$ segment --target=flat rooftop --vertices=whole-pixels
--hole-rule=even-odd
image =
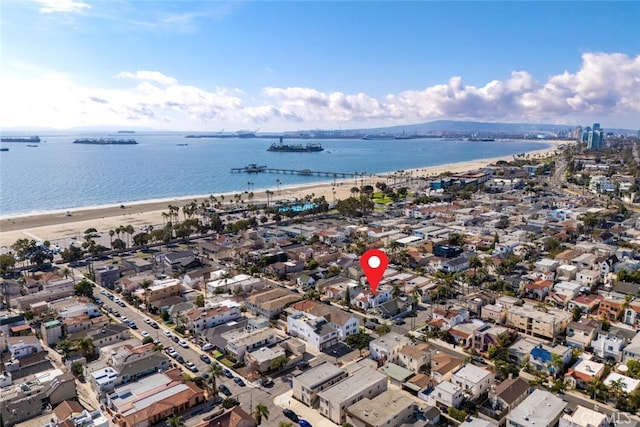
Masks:
[[[535,389],[528,397],[509,413],[508,420],[512,420],[520,426],[525,427],[534,427],[547,426],[553,424],[560,416],[567,404],[560,398],[547,391]]]
[[[388,390],[371,399],[365,398],[354,404],[348,408],[348,412],[359,419],[366,421],[374,425],[386,425],[387,421],[393,420],[395,416],[416,405],[412,399],[392,390]]]
[[[310,389],[313,389],[329,381],[334,378],[344,374],[345,371],[338,367],[330,363],[323,363],[313,368],[308,370],[294,378],[294,381],[298,382],[302,385]]]
[[[323,391],[318,394],[321,400],[337,402],[342,402],[347,401],[350,397],[355,395],[368,388],[374,383],[378,381],[384,381],[385,387],[386,385],[387,376],[369,367],[364,367],[354,372],[350,377]]]

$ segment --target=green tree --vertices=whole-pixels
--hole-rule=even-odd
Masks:
[[[349,289],[350,288],[346,287],[343,298],[343,305],[349,308],[351,307],[351,298],[350,294]]]
[[[95,353],[95,347],[91,338],[87,337],[84,337],[78,341],[78,348],[84,357],[90,360],[94,357]]]
[[[571,311],[573,320],[574,321],[576,322],[580,320],[582,316],[583,315],[581,307],[577,306],[577,305],[573,307]]]
[[[226,409],[229,409],[238,405],[239,404],[238,400],[237,400],[233,398],[226,398],[222,403],[222,407]]]
[[[208,382],[210,389],[211,394],[214,394],[217,389],[217,379],[223,375],[223,369],[219,364],[214,362],[209,365],[207,371],[209,375]]]
[[[153,343],[154,339],[150,336],[143,337],[142,344],[146,344]]]
[[[380,336],[382,336],[390,332],[391,330],[390,326],[386,324],[380,324],[376,329],[376,333]]]
[[[71,350],[73,346],[71,342],[68,340],[64,339],[59,341],[56,345],[56,349],[62,351],[64,358],[68,355]]]
[[[80,362],[74,362],[71,366],[71,371],[73,375],[77,377],[80,381],[84,381],[84,365]]]
[[[277,371],[278,371],[283,368],[287,364],[287,360],[286,356],[278,356],[270,361],[270,370]]]
[[[0,273],[4,274],[5,273],[9,270],[14,267],[16,260],[14,256],[9,254],[1,254],[0,257]]]
[[[369,344],[372,339],[369,335],[362,332],[359,332],[348,336],[345,340],[346,345],[353,349],[358,349],[361,357],[362,354],[362,349],[368,348]]]
[[[205,303],[205,300],[203,295],[202,294],[198,294],[195,298],[194,300],[194,304],[198,307],[204,307]]]
[[[74,285],[74,290],[76,295],[80,296],[93,297],[93,286],[94,286],[90,281],[86,280],[83,279]]]
[[[169,427],[184,427],[185,425],[184,421],[182,416],[174,415],[173,415],[166,419],[166,426]]]
[[[84,251],[80,247],[74,246],[70,246],[63,250],[60,254],[64,262],[71,262],[79,260],[84,256]]]
[[[264,417],[264,420],[268,421],[269,417],[269,410],[267,406],[261,403],[258,403],[255,408],[252,412],[252,414],[256,421],[257,425],[261,424]]]
[[[280,421],[278,425],[278,427],[293,427],[293,423],[289,421]]]
[[[468,415],[466,411],[458,409],[454,407],[449,407],[448,411],[448,415],[453,418],[461,422],[465,420],[466,419]]]

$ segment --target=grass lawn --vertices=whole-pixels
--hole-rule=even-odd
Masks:
[[[375,203],[382,204],[389,204],[393,203],[393,200],[391,199],[383,193],[381,192],[377,192],[373,194],[373,200]]]

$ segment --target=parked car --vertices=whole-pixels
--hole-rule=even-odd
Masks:
[[[159,325],[155,322],[152,321],[150,324],[151,327],[155,329],[159,329]]]
[[[176,353],[175,359],[179,362],[179,363],[184,364],[185,360],[184,359],[181,355]]]
[[[246,385],[244,381],[239,377],[235,377],[233,381],[238,385],[240,386],[244,386]]]
[[[209,351],[214,349],[215,347],[214,345],[210,343],[205,343],[207,344],[202,345],[201,349],[203,350],[201,351]]]
[[[166,337],[171,337],[171,332],[167,331],[169,330],[164,330],[163,333]]]
[[[198,372],[198,369],[196,365],[189,361],[185,363],[186,368],[193,372]]]
[[[218,388],[220,392],[224,394],[226,396],[231,396],[232,394],[232,393],[228,387],[223,384],[221,384]]]
[[[188,348],[189,347],[187,342],[183,340],[179,340],[178,343],[181,347],[186,348]]]
[[[172,339],[175,343],[179,343],[180,342],[180,338],[178,336],[174,335],[173,337],[172,335]]]
[[[307,421],[303,419],[299,419],[298,423],[300,427],[312,427],[312,425]]]
[[[142,331],[141,334],[143,338],[149,337],[151,335],[146,331]]]
[[[283,411],[283,415],[287,418],[294,422],[294,423],[298,423],[299,419],[298,415],[293,411],[289,409],[284,409]]]
[[[201,355],[200,358],[203,362],[207,364],[211,364],[212,362],[210,358],[206,355]]]
[[[233,374],[229,369],[223,368],[223,374],[228,378],[233,378]]]

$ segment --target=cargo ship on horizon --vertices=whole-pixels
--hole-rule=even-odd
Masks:
[[[73,141],[74,144],[104,145],[133,145],[139,143],[134,139],[126,139],[104,138],[80,138]]]
[[[280,138],[278,143],[274,143],[266,150],[272,152],[320,152],[325,149],[318,143],[309,143],[305,145],[299,144],[283,144],[283,138]]]
[[[0,137],[0,142],[8,142],[29,143],[37,143],[41,142],[40,136],[34,136],[25,137],[19,136],[12,136]]]

